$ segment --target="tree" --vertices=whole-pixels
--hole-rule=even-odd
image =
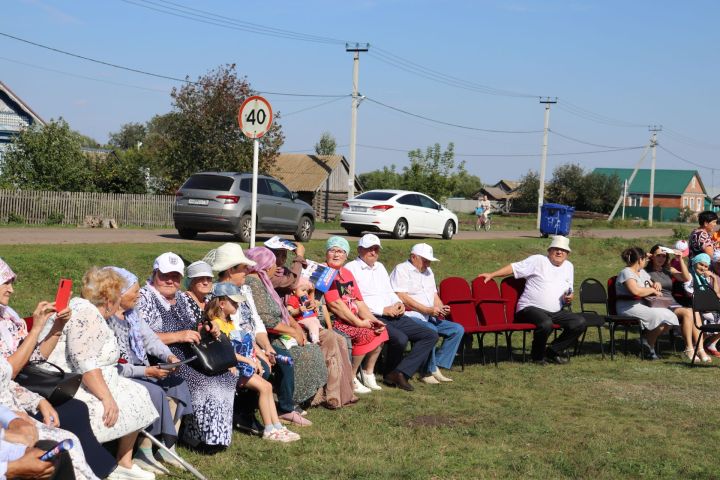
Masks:
[[[365,190],[382,189],[398,189],[402,188],[402,176],[396,171],[396,167],[393,163],[390,167],[384,166],[382,170],[376,170],[371,172],[363,173],[358,176],[361,184]]]
[[[419,148],[409,152],[410,166],[403,168],[402,179],[402,185],[404,189],[418,191],[431,196],[439,201],[443,201],[454,192],[458,181],[458,177],[466,174],[463,161],[456,168],[454,157],[454,145],[451,141],[445,151],[442,151],[439,142],[427,148],[424,154]]]
[[[334,155],[336,148],[336,141],[332,135],[328,132],[324,132],[321,137],[319,141],[315,146],[315,151],[317,155]]]
[[[604,213],[610,213],[614,206],[622,191],[622,183],[616,174],[610,176],[595,172],[592,172],[584,177],[580,191],[582,192],[580,204],[578,208],[589,211]]]
[[[91,160],[95,190],[108,193],[125,193],[138,194],[147,193],[145,161],[144,156],[136,149],[113,151],[107,158]]]
[[[139,144],[144,142],[147,131],[147,127],[140,123],[129,123],[122,125],[118,133],[111,133],[109,137],[109,144],[116,149],[124,150],[133,149],[137,149]]]
[[[254,92],[245,78],[238,78],[235,64],[219,67],[198,79],[172,91],[172,111],[167,114],[155,117],[149,124],[145,143],[147,147],[144,154],[161,191],[172,192],[193,173],[204,170],[235,171],[248,171],[252,169],[253,142],[242,134],[237,123],[237,111],[244,100]],[[284,140],[282,129],[276,117],[271,128],[260,140],[260,170],[266,173],[272,165]]]
[[[455,187],[454,191],[450,195],[454,197],[470,198],[480,190],[483,186],[481,179],[477,176],[468,174],[462,175],[456,174],[457,176]]]
[[[537,212],[539,181],[539,176],[537,172],[530,170],[520,179],[520,183],[515,191],[517,196],[512,200],[513,210],[521,212]]]
[[[15,138],[2,158],[0,179],[3,185],[13,188],[58,191],[92,191],[94,187],[91,170],[88,159],[81,150],[81,138],[77,133],[72,131],[64,119],[60,118],[56,120],[52,120],[45,126],[35,124],[24,130]]]
[[[583,196],[583,183],[585,176],[584,170],[578,164],[566,164],[558,166],[554,169],[552,178],[547,187],[547,198],[552,200],[552,202],[567,205],[574,206],[578,209],[584,209],[580,200]]]

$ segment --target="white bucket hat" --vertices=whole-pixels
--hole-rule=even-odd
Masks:
[[[558,235],[552,237],[552,241],[548,249],[555,248],[561,249],[566,251],[571,252],[569,245],[569,238],[562,236]]]
[[[213,277],[213,273],[212,268],[209,264],[203,261],[196,261],[189,265],[186,270],[186,278],[209,277]]]
[[[227,270],[232,267],[242,264],[250,266],[255,266],[256,262],[251,260],[246,257],[241,247],[235,243],[226,243],[215,249],[210,251],[205,257],[203,261],[211,265],[213,272],[221,272]]]
[[[429,245],[425,243],[421,243],[413,246],[411,250],[411,254],[414,254],[423,258],[430,261],[440,261],[433,256],[433,248]]]

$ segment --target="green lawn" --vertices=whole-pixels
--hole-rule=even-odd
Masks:
[[[502,360],[499,367],[479,365],[479,357],[472,355],[464,373],[456,366],[453,383],[433,386],[413,382],[417,388],[413,393],[390,389],[364,396],[356,406],[336,411],[313,409],[308,414],[314,426],[298,430],[304,438],[295,444],[277,445],[237,433],[231,449],[211,457],[180,451],[210,479],[254,478],[259,479],[391,478],[396,479],[555,478],[679,478],[694,479],[717,478],[715,447],[720,435],[715,427],[718,372],[715,367],[690,368],[664,344],[664,359],[656,362],[640,361],[636,357],[619,355],[614,361],[600,359],[596,333],[589,331],[585,355],[574,358],[569,365],[540,367]],[[12,305],[22,314],[28,314],[38,300],[52,297],[59,277],[68,276],[78,282],[87,266],[115,264],[131,269],[141,277],[149,274],[154,256],[170,248],[190,260],[200,259],[213,244],[188,243],[180,245],[74,245],[1,247],[0,254],[19,274]],[[432,265],[438,279],[454,274],[468,278],[528,255],[544,251],[548,239],[460,241],[430,240],[440,261]],[[571,259],[576,267],[576,290],[581,280],[592,275],[602,281],[622,268],[618,252],[632,244],[629,240],[573,238]],[[383,244],[382,259],[389,267],[404,260],[413,241],[396,241]],[[323,241],[309,242],[308,257],[320,259]],[[641,246],[648,248],[656,240],[669,244],[670,239],[643,239]],[[192,479],[188,473],[178,473],[178,478]],[[520,336],[516,334],[515,347],[521,344]]]

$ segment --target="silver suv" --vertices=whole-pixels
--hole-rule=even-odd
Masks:
[[[232,172],[203,172],[192,175],[177,191],[173,216],[175,226],[181,238],[192,239],[200,232],[215,231],[233,233],[241,242],[249,242],[251,233],[251,204],[252,174]],[[270,176],[258,175],[257,222],[256,228],[257,232],[292,233],[297,241],[305,242],[310,239],[314,230],[314,210],[309,204],[301,200],[278,180]]]

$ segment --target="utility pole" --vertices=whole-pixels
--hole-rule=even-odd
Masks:
[[[540,98],[540,103],[545,104],[544,125],[544,129],[542,150],[542,154],[539,183],[537,217],[536,228],[540,229],[541,219],[541,208],[544,201],[544,192],[546,169],[547,155],[548,139],[549,123],[550,105],[557,103],[557,97],[552,101],[549,96],[544,99]]]
[[[358,91],[359,77],[359,56],[360,52],[367,52],[369,49],[369,43],[362,44],[358,43],[352,44],[346,43],[346,52],[353,52],[353,86],[351,116],[350,153],[348,188],[348,199],[353,198],[355,194],[354,189],[354,185],[356,161],[356,142],[357,120],[357,112],[360,101],[360,96]]]
[[[652,151],[651,169],[650,178],[649,206],[648,221],[649,226],[652,226],[653,222],[654,198],[654,186],[656,163],[657,132],[662,131],[662,126],[658,125],[649,126],[649,131],[652,132],[652,136],[650,144]]]

